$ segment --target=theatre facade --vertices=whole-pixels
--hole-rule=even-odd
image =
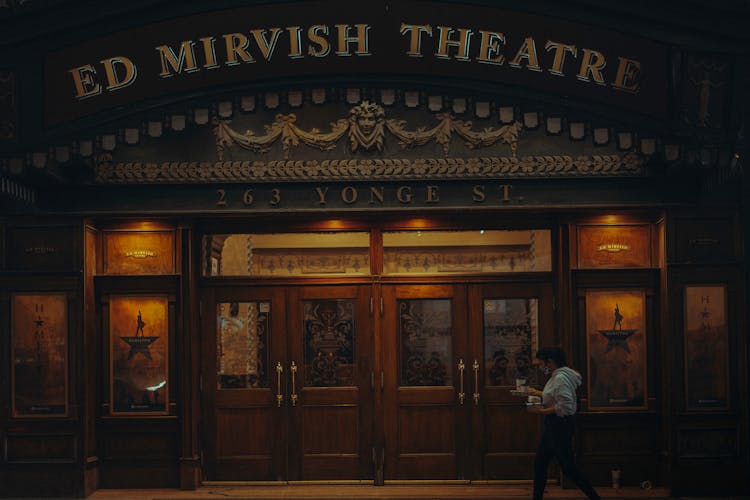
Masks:
[[[0,408],[0,496],[85,496],[100,488],[193,488],[232,480],[256,484],[334,481],[375,485],[418,482],[495,483],[530,480],[542,420],[527,412],[523,385],[542,387],[547,378],[531,364],[540,346],[561,346],[582,376],[575,447],[579,464],[596,485],[611,485],[611,472],[619,469],[623,486],[667,486],[675,495],[748,493],[748,377],[747,306],[748,184],[743,175],[747,144],[750,39],[738,26],[748,8],[724,1],[715,10],[695,2],[672,18],[631,7],[593,8],[593,1],[571,8],[543,3],[416,1],[173,2],[149,0],[91,10],[76,2],[28,0],[0,6]]]

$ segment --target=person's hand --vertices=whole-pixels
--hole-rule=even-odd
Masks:
[[[530,413],[541,414],[543,409],[543,405],[538,405],[534,404],[536,405],[531,405],[527,408],[529,412]]]
[[[527,386],[527,393],[534,396],[542,396],[542,391],[539,390],[529,386],[528,388]]]

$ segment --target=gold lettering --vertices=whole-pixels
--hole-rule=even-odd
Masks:
[[[521,59],[527,59],[527,69],[542,72],[541,67],[539,66],[537,54],[533,37],[527,37],[514,58],[508,64],[517,68],[521,68]]]
[[[106,88],[107,91],[112,91],[129,86],[137,79],[137,70],[131,59],[121,56],[106,59],[101,61],[104,66],[108,84]],[[124,67],[125,73],[121,80],[115,67],[116,64]]]
[[[179,74],[183,72],[183,65],[185,66],[184,71],[187,73],[198,71],[195,61],[194,46],[194,41],[187,40],[180,43],[179,55],[175,54],[171,47],[165,45],[154,47],[159,54],[161,65],[161,73],[158,75],[163,78],[167,78],[173,76],[173,72]],[[167,67],[170,66],[172,71]]]
[[[254,59],[247,51],[249,41],[245,34],[237,33],[223,35],[225,40],[227,56],[226,63],[227,66],[233,66],[241,64],[238,57],[244,62],[249,63],[255,63]]]
[[[328,35],[328,26],[324,25],[313,25],[308,30],[308,37],[311,43],[318,45],[319,49],[312,46],[308,47],[308,52],[311,56],[318,57],[324,57],[328,55],[330,51],[330,45],[327,39],[318,33],[325,35]]]
[[[101,85],[95,80],[96,70],[90,65],[86,65],[69,70],[73,78],[76,91],[75,99],[83,99],[98,95],[102,93]]]
[[[243,196],[243,203],[245,206],[249,206],[253,205],[254,201],[254,194],[252,189],[248,189],[244,191]]]
[[[501,65],[503,64],[505,59],[503,55],[500,54],[500,44],[505,45],[506,42],[504,34],[490,31],[480,31],[481,35],[481,41],[479,53],[477,58],[477,62],[486,64]]]
[[[291,26],[286,28],[289,32],[290,42],[290,51],[288,57],[294,59],[303,58],[304,56],[301,51],[301,26]]]
[[[378,188],[370,186],[370,195],[371,195],[370,199],[369,204],[374,204],[376,197],[382,205],[384,201],[384,189],[382,185]]]
[[[400,186],[397,191],[397,198],[399,202],[406,204],[410,204],[412,200],[412,192],[411,187],[407,186]]]
[[[641,66],[639,61],[618,57],[619,61],[618,68],[615,81],[612,85],[614,89],[634,93],[638,93],[640,89],[640,84],[639,80],[641,74],[640,70]]]
[[[316,187],[315,190],[318,196],[318,201],[320,205],[324,205],[327,203],[326,202],[325,198],[328,191],[328,187],[320,188],[322,187]]]
[[[403,35],[409,32],[410,36],[410,47],[408,52],[407,50],[407,55],[413,57],[423,57],[421,45],[421,33],[427,33],[431,38],[432,34],[432,27],[429,25],[413,25],[402,23],[400,29],[400,34]]]
[[[509,202],[510,200],[509,193],[511,186],[511,185],[504,184],[499,186],[501,197],[501,201],[505,202]]]
[[[426,192],[427,196],[426,199],[426,203],[435,203],[439,202],[438,186],[434,185],[428,185],[426,188]]]
[[[278,41],[281,30],[280,28],[271,28],[271,33],[270,42],[265,38],[266,30],[259,29],[251,30],[250,32],[253,36],[265,60],[270,61],[273,55],[273,52]]]
[[[268,203],[272,206],[277,206],[281,201],[281,193],[280,189],[276,188],[272,188],[272,197],[270,202]]]
[[[153,258],[157,256],[157,252],[152,250],[144,249],[138,249],[134,250],[129,250],[124,252],[125,257],[138,259]]]
[[[207,69],[211,69],[219,67],[216,57],[215,52],[215,37],[205,37],[198,40],[203,44],[204,55],[206,62],[203,67]]]
[[[606,244],[601,244],[596,247],[597,251],[605,251],[611,253],[616,253],[624,251],[629,251],[631,247],[627,244],[621,243],[604,243]]]
[[[469,61],[469,46],[472,34],[470,29],[461,28],[454,30],[450,27],[442,26],[438,26],[439,36],[438,48],[435,57],[443,59],[449,59],[448,47],[456,47],[457,51],[456,60]],[[458,31],[459,36],[458,40],[453,40],[449,38],[454,31]]]
[[[219,188],[215,191],[217,191],[218,199],[216,202],[216,206],[225,207],[227,204],[226,197],[226,193],[225,189],[221,188]]]
[[[564,67],[566,52],[570,52],[574,58],[577,57],[577,49],[575,45],[569,45],[548,40],[545,45],[545,49],[548,53],[552,48],[555,52],[552,66],[549,70],[550,73],[557,76],[565,76],[563,71]]]
[[[346,24],[336,24],[335,26],[338,32],[338,49],[335,53],[340,56],[350,56],[349,48],[349,44],[356,43],[357,47],[355,54],[359,56],[367,56],[371,55],[369,51],[369,34],[370,26],[366,24],[355,24],[357,31],[357,35],[353,37],[348,36],[350,26]]]
[[[485,198],[486,198],[485,187],[484,185],[475,185],[472,190],[473,198],[472,198],[474,202],[484,202]]]
[[[347,186],[342,189],[341,194],[341,198],[344,203],[348,204],[352,204],[357,201],[358,195],[357,189],[351,186]]]
[[[578,79],[586,82],[590,81],[589,73],[595,82],[600,85],[605,85],[604,78],[601,71],[606,67],[606,60],[600,52],[593,50],[584,48],[582,57],[580,70],[577,76]]]

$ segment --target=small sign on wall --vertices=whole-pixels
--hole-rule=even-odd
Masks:
[[[154,275],[175,274],[174,232],[170,231],[106,231],[103,237],[103,273],[118,275]]]
[[[642,225],[588,225],[578,226],[578,254],[577,265],[578,269],[621,268],[652,268],[651,255],[650,225],[644,224]]]

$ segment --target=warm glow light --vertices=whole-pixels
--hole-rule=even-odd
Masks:
[[[163,229],[163,225],[160,225],[154,222],[147,221],[138,222],[133,224],[129,229],[138,230],[150,230]]]

